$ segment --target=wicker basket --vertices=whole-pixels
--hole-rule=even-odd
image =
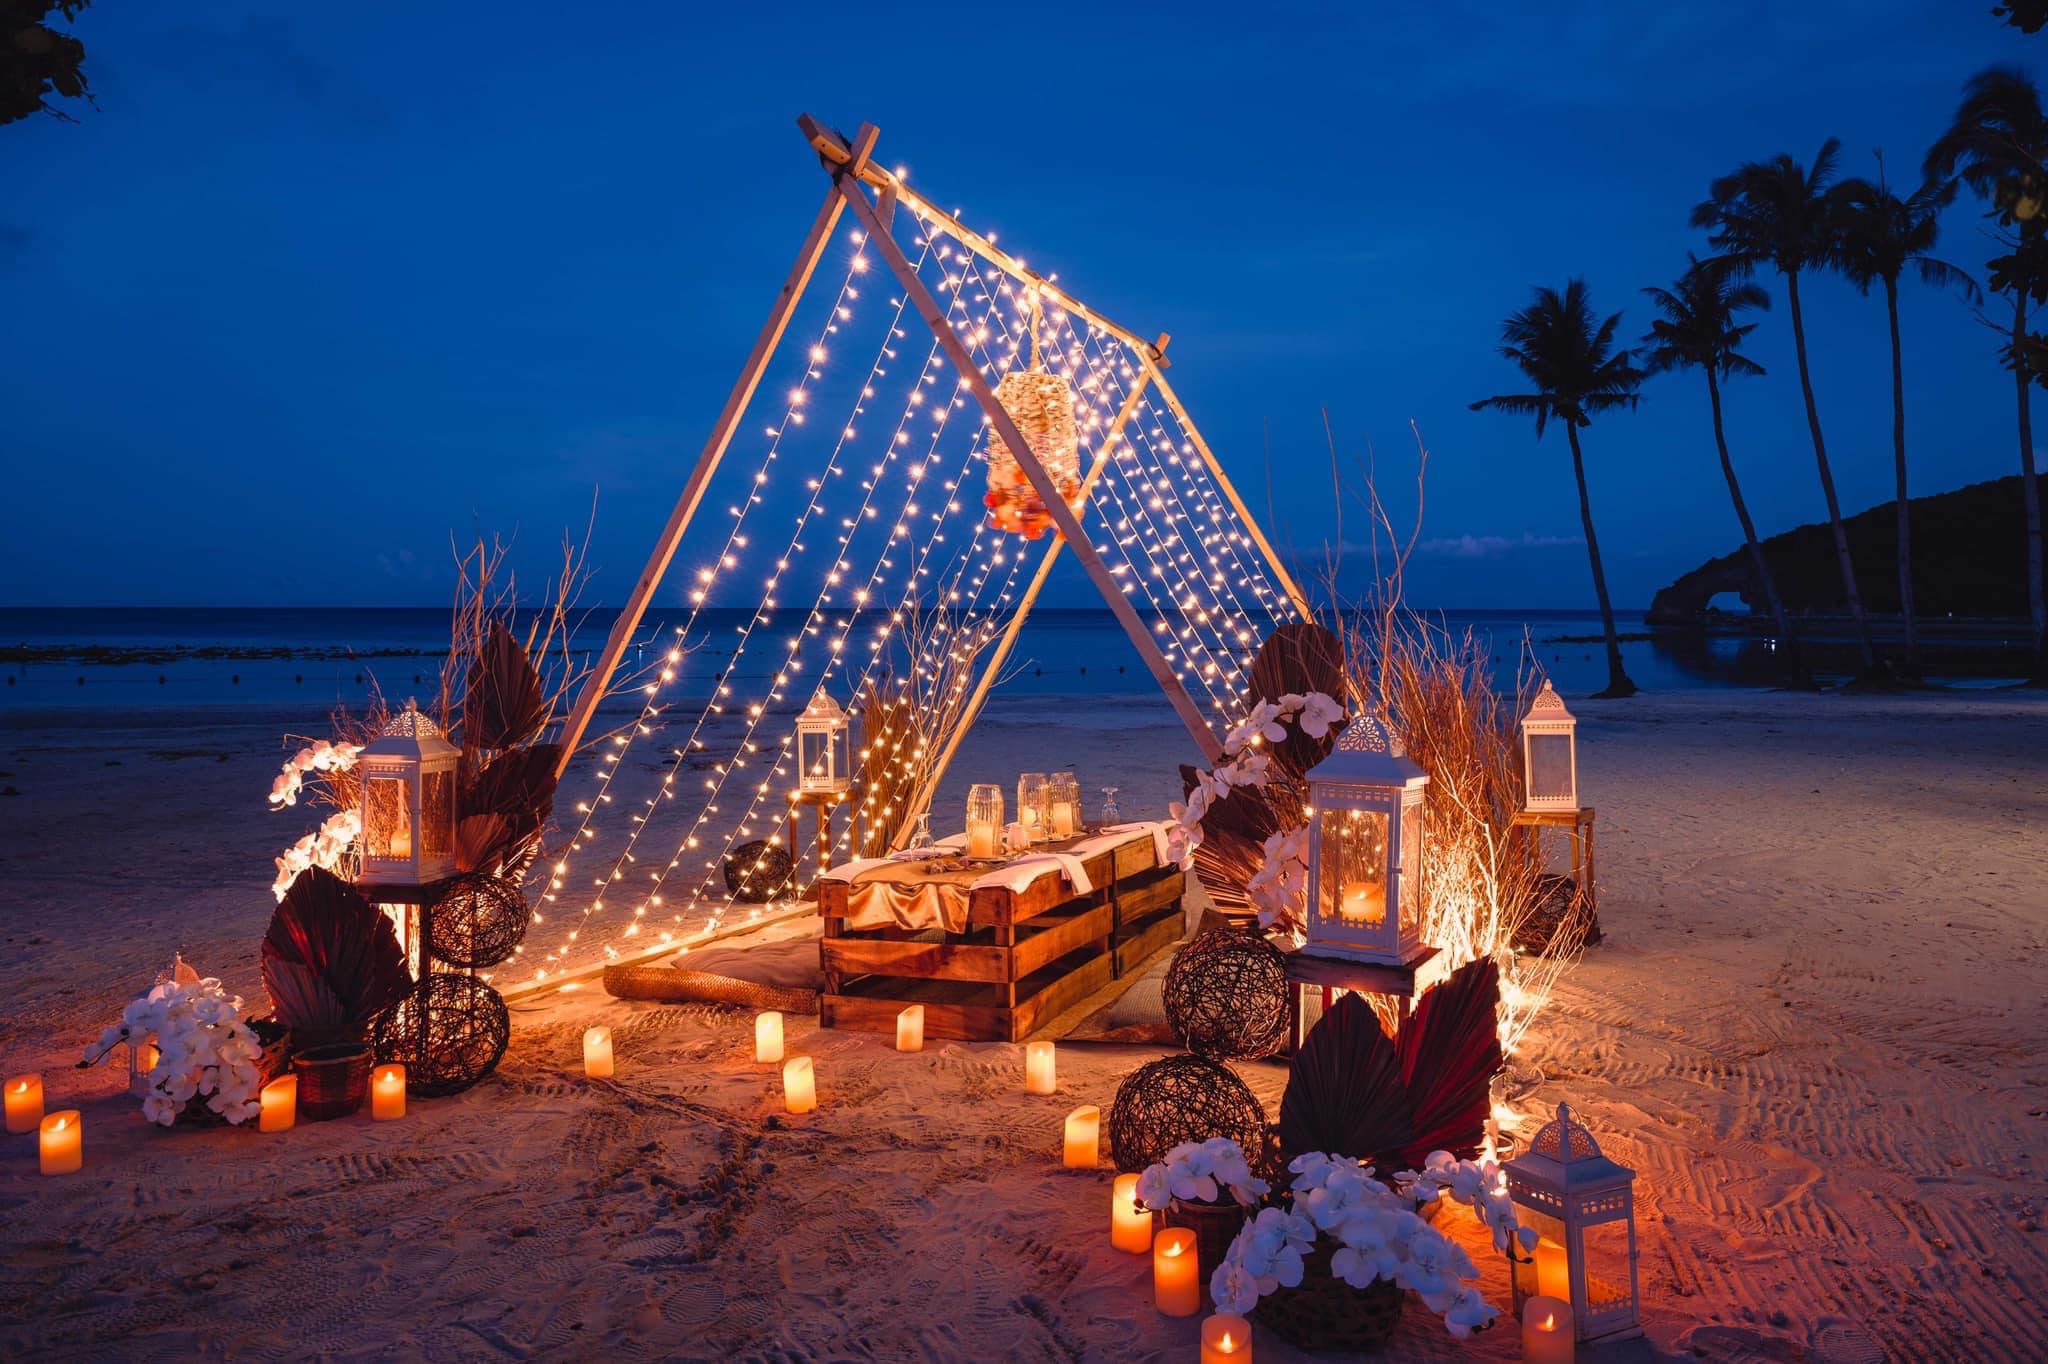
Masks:
[[[305,1049],[293,1056],[291,1066],[299,1081],[297,1114],[308,1121],[322,1121],[347,1116],[359,1110],[367,1094],[374,1057],[371,1047],[363,1043],[337,1043]]]
[[[1198,1272],[1204,1300],[1208,1301],[1208,1285],[1215,1270],[1223,1261],[1246,1220],[1246,1210],[1231,1200],[1217,1205],[1174,1199],[1162,1215],[1164,1226],[1191,1229],[1195,1234],[1198,1259]]]
[[[1304,1259],[1304,1275],[1299,1288],[1281,1287],[1261,1298],[1254,1312],[1256,1320],[1278,1337],[1303,1350],[1350,1354],[1376,1351],[1384,1347],[1397,1329],[1407,1293],[1391,1280],[1380,1279],[1363,1289],[1355,1289],[1330,1273],[1329,1264],[1336,1244],[1326,1235]]]

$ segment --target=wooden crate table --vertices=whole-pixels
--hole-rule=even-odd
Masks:
[[[1338,990],[1387,996],[1395,1000],[1400,1018],[1405,1023],[1418,996],[1448,976],[1448,958],[1436,947],[1427,947],[1413,960],[1401,966],[1319,956],[1298,950],[1286,953],[1289,1000],[1288,1055],[1298,1051],[1310,1028],[1333,1004]]]
[[[927,859],[868,859],[830,869],[818,884],[824,988],[820,1009],[822,1026],[893,1033],[898,1013],[908,1004],[924,1004],[926,1037],[1016,1042],[1181,936],[1184,873],[1159,855],[1156,825],[1138,823],[1048,844],[1008,861],[967,861],[953,839]]]

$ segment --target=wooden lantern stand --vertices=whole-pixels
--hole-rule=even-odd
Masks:
[[[800,866],[799,809],[808,806],[815,810],[817,872],[820,876],[831,863],[832,826],[834,811],[852,797],[849,791],[799,791],[788,792],[788,846],[793,865],[792,876]],[[816,879],[815,875],[804,892],[804,898],[816,898]],[[858,848],[858,837],[853,841]]]
[[[1571,840],[1570,871],[1573,888],[1568,914],[1583,915],[1586,925],[1586,943],[1598,942],[1600,935],[1597,913],[1597,890],[1595,878],[1594,806],[1566,811],[1519,811],[1511,818],[1511,827],[1528,827],[1538,862],[1547,867],[1543,857],[1542,832],[1546,829],[1563,829]]]
[[[1448,958],[1436,947],[1425,947],[1415,958],[1401,965],[1317,955],[1301,950],[1286,953],[1289,1019],[1286,1055],[1298,1052],[1312,1023],[1303,1004],[1306,991],[1320,991],[1320,1013],[1332,1008],[1339,990],[1386,996],[1395,1001],[1399,1018],[1404,1022],[1412,1013],[1415,999],[1448,976]]]

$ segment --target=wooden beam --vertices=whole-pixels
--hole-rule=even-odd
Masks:
[[[927,809],[964,737],[973,723],[1013,649],[1025,621],[1049,577],[1064,541],[1055,536],[1045,549],[1031,581],[995,647],[963,709],[959,721],[925,779],[908,805],[890,844],[891,851],[906,847],[915,825],[917,812]],[[1142,370],[1105,436],[1081,485],[1085,499],[1108,464],[1150,378],[1150,372]],[[1159,345],[1163,348],[1167,338],[1162,334]]]
[[[806,238],[645,567],[614,624],[603,651],[562,728],[556,778],[565,774],[659,583],[665,573],[728,447],[841,216],[845,201],[836,189],[827,193]]]

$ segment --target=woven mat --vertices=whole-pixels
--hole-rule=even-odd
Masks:
[[[662,965],[608,967],[601,978],[605,990],[616,998],[656,1000],[666,1002],[713,1002],[815,1015],[818,1010],[818,993],[812,990],[766,984],[713,973]]]

